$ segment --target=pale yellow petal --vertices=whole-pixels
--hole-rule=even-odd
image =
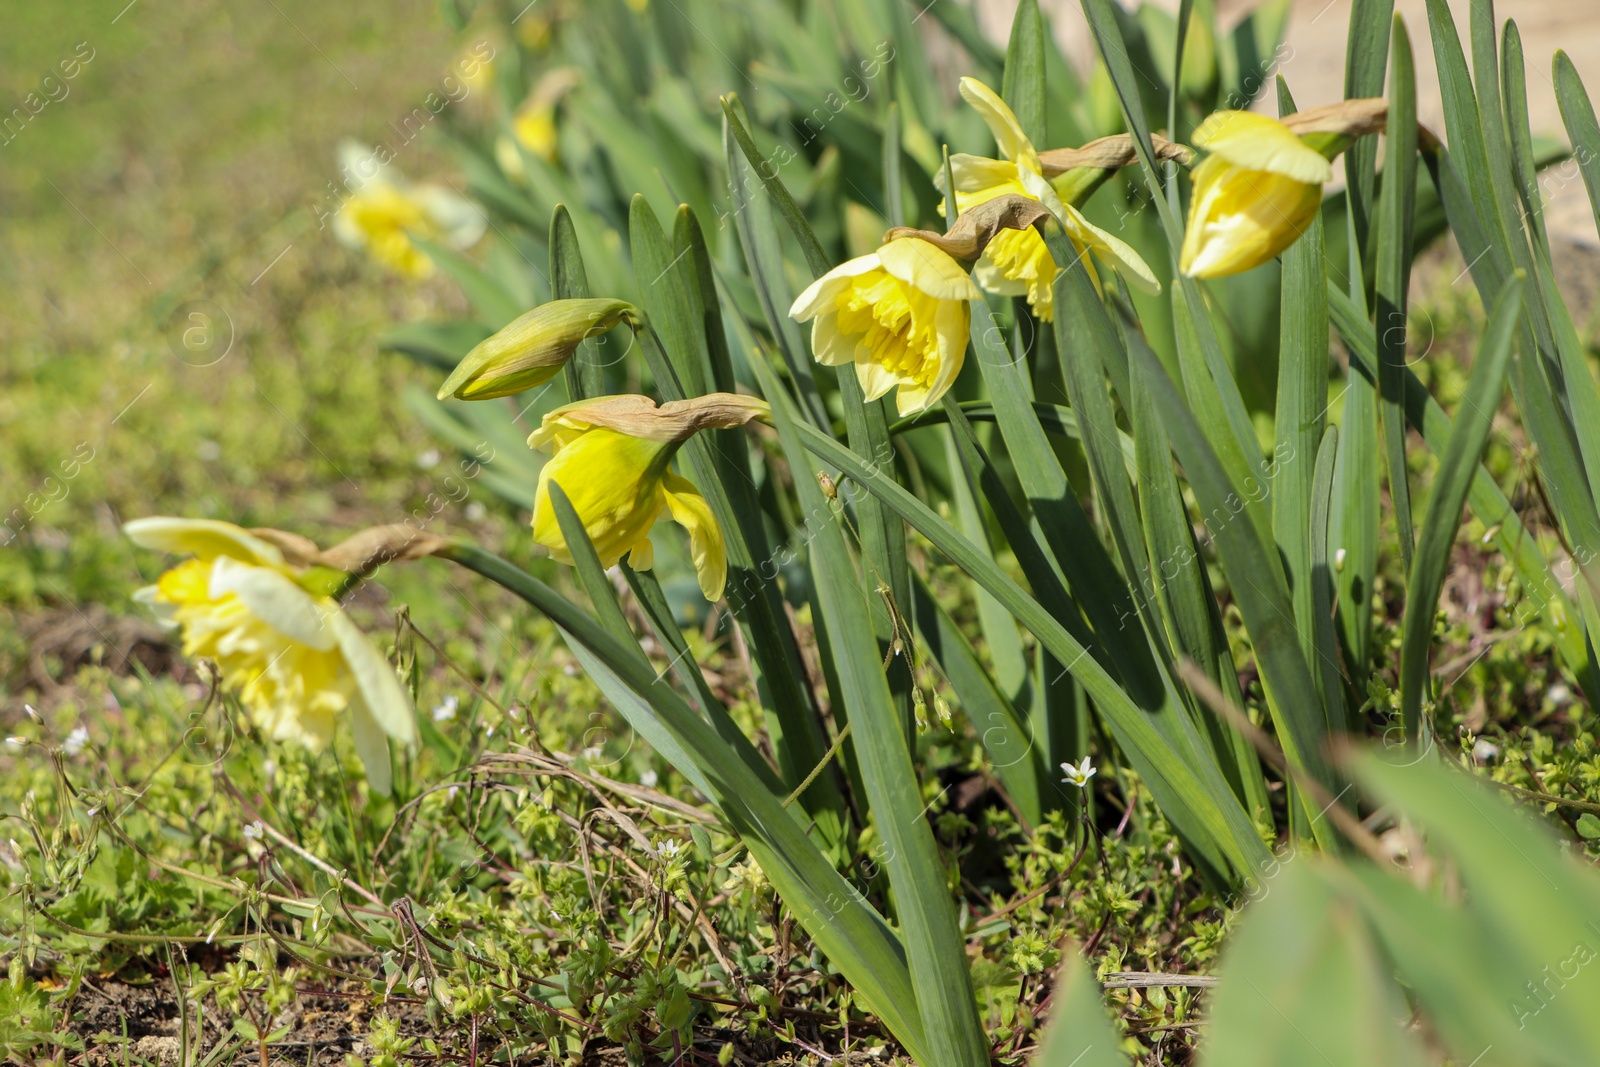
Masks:
[[[803,322],[832,307],[835,296],[849,285],[850,279],[877,269],[880,265],[878,254],[872,253],[848,261],[834,268],[814,281],[796,298],[789,312],[791,318]]]
[[[379,795],[389,796],[392,788],[392,775],[388,742],[383,730],[360,696],[351,697],[349,707],[354,745],[363,765],[370,788]]]
[[[722,597],[726,580],[726,549],[722,531],[708,504],[693,485],[681,477],[668,472],[665,482],[665,494],[673,519],[689,532],[691,544],[691,551],[701,590],[706,599],[714,602]]]
[[[134,543],[146,548],[174,553],[189,553],[203,560],[226,556],[248,562],[277,567],[284,566],[283,556],[277,547],[233,524],[215,520],[166,517],[148,517],[129,521],[123,525],[124,532]]]
[[[828,313],[814,318],[812,325],[812,347],[815,360],[820,364],[828,366],[844,365],[853,361],[855,357],[855,339],[842,333],[838,328],[836,313]]]
[[[890,274],[936,299],[966,301],[980,298],[981,294],[963,266],[946,252],[927,242],[916,238],[899,238],[884,245],[878,253],[884,269]]]
[[[1329,160],[1306,144],[1280,122],[1266,116],[1244,111],[1219,111],[1208,116],[1194,132],[1193,143],[1239,167],[1272,172],[1297,181],[1322,184],[1332,180],[1332,169]]]
[[[319,651],[328,651],[336,646],[336,635],[329,623],[328,615],[338,613],[336,604],[330,600],[321,602],[280,571],[239,561],[222,555],[213,561],[209,584],[209,596],[215,601],[233,593],[252,614],[284,636]]]
[[[636,571],[652,570],[655,556],[653,541],[647,535],[634,545],[627,554],[629,566]]]
[[[1067,233],[1080,245],[1090,249],[1112,266],[1135,288],[1149,295],[1161,292],[1161,286],[1151,269],[1133,248],[1115,236],[1093,224],[1075,208],[1066,205]]]
[[[871,402],[876,401],[901,384],[901,379],[880,364],[872,361],[868,355],[861,355],[856,364],[856,373],[866,401]]]
[[[342,611],[334,611],[328,619],[346,664],[355,679],[358,692],[365,707],[382,731],[403,745],[415,744],[417,735],[412,705],[395,669],[370,640]]]
[[[1029,139],[1023,131],[1014,113],[1001,97],[981,81],[971,77],[963,77],[959,84],[960,94],[982,117],[996,140],[1001,155],[1023,168],[1038,173],[1042,171],[1037,152]]]

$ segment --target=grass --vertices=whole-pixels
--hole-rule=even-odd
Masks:
[[[0,51],[15,100],[85,40],[95,57],[8,146],[0,192],[12,210],[0,259],[0,496],[15,533],[0,550],[0,719],[22,742],[0,752],[0,949],[10,968],[0,991],[0,1043],[9,1058],[95,1063],[307,1062],[349,1054],[375,1067],[533,1056],[574,1063],[587,1053],[771,1062],[894,1046],[779,903],[759,869],[691,787],[616,718],[553,630],[500,592],[435,566],[393,567],[365,587],[354,610],[375,631],[406,606],[389,644],[412,677],[425,741],[388,800],[367,793],[347,738],[323,755],[266,740],[140,617],[130,595],[163,565],[119,536],[122,519],[159,512],[214,516],[322,537],[420,512],[440,531],[464,532],[570,590],[571,576],[531,557],[519,513],[475,486],[433,514],[452,459],[404,409],[404,388],[433,379],[372,342],[393,321],[461,313],[465,301],[445,280],[402,284],[336,246],[315,221],[339,136],[381,137],[475,36],[447,37],[428,3],[408,2],[378,25],[336,6],[283,2],[244,10],[94,4],[63,20],[41,7],[19,11]],[[1026,834],[990,770],[977,731],[961,714],[918,733],[914,757],[943,875],[956,900],[982,1023],[1007,1062],[1031,1048],[1064,940],[1083,946],[1120,1017],[1124,1046],[1150,1063],[1187,1062],[1206,986],[1149,984],[1151,974],[1204,978],[1242,903],[1203,881],[1137,773],[1104,761],[1077,814],[1057,811]],[[1555,669],[1548,622],[1519,614],[1510,569],[1472,521],[1453,545],[1434,654],[1448,755],[1544,806],[1595,854],[1600,832],[1600,740]],[[1447,410],[1457,409],[1482,308],[1422,279],[1437,342],[1418,371]],[[762,710],[744,655],[713,628],[686,637],[715,692],[748,735],[759,736]],[[1374,678],[1394,677],[1401,643],[1400,561],[1385,554],[1374,599]],[[944,607],[970,632],[976,620],[964,577],[916,538],[911,556]],[[1494,436],[1486,462],[1526,516],[1538,496],[1516,429]],[[1264,704],[1248,636],[1234,615],[1224,619],[1252,706]],[[864,892],[883,892],[869,828],[843,863]],[[1420,517],[1435,460],[1416,447],[1408,453]],[[426,137],[399,164],[417,175],[447,166]],[[1399,723],[1399,696],[1377,683],[1367,718]],[[796,614],[805,649],[815,652],[813,620],[805,607]],[[185,348],[185,330],[215,331]]]

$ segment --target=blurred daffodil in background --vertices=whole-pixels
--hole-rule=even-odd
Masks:
[[[127,522],[124,532],[140,547],[191,555],[138,594],[164,623],[180,628],[185,656],[215,660],[221,671],[223,688],[237,694],[255,724],[273,739],[299,742],[316,751],[331,743],[339,716],[348,714],[355,744],[373,788],[386,795],[391,787],[388,738],[408,747],[417,740],[411,703],[393,667],[343,611],[331,591],[348,576],[325,568],[303,568],[290,565],[279,546],[238,526],[214,520],[153,517]]]
[[[970,302],[982,295],[959,261],[941,249],[919,238],[905,237],[889,241],[876,252],[847,261],[816,280],[794,301],[789,314],[799,322],[811,321],[813,355],[820,364],[832,366],[853,363],[867,400],[872,401],[897,388],[896,403],[901,416],[919,413],[937,402],[952,385],[962,366],[970,335]]]
[[[949,157],[957,208],[962,213],[1004,194],[1022,195],[1043,203],[1061,224],[1079,253],[1091,252],[1103,262],[1117,269],[1131,284],[1148,293],[1161,289],[1151,269],[1129,245],[1089,222],[1072,203],[1064,201],[1046,174],[1044,164],[1010,107],[989,87],[973,77],[962,77],[959,87],[962,96],[980,115],[991,130],[1003,159],[994,159],[962,153]],[[1033,228],[1000,232],[990,241],[975,267],[974,276],[984,289],[1004,295],[1025,296],[1033,312],[1043,321],[1053,321],[1052,286],[1057,269],[1042,236]],[[935,177],[943,193],[943,173]],[[1093,259],[1085,261],[1094,278]],[[941,213],[948,214],[948,206],[941,204]]]
[[[1192,172],[1194,189],[1180,261],[1182,273],[1197,278],[1216,278],[1240,273],[1270,261],[1290,246],[1308,227],[1321,205],[1323,184],[1332,179],[1331,161],[1280,121],[1247,111],[1219,111],[1207,117],[1193,133],[1193,143],[1210,153]]]
[[[523,151],[548,163],[555,163],[559,156],[558,127],[558,107],[562,98],[577,84],[577,71],[570,67],[559,67],[545,73],[510,119],[510,133],[499,136],[495,145],[495,160],[507,175],[519,179],[525,176],[526,166],[522,157]]]
[[[461,251],[479,242],[487,226],[486,216],[476,204],[442,185],[431,183],[409,183],[394,173],[384,158],[387,149],[370,149],[352,140],[340,145],[340,164],[350,194],[333,218],[334,236],[348,247],[364,250],[380,263],[410,278],[425,278],[435,269],[432,261],[412,238],[421,238]]]
[[[655,555],[649,532],[658,520],[669,517],[687,530],[700,588],[709,601],[720,599],[726,582],[726,552],[723,532],[705,499],[692,483],[670,470],[671,459],[679,447],[700,429],[734,427],[768,415],[767,403],[756,398],[718,393],[657,406],[650,398],[637,395],[613,396],[566,405],[547,413],[528,443],[552,455],[539,476],[532,523],[534,537],[557,561],[571,565],[573,558],[550,498],[550,483],[559,484],[588,533],[603,566],[612,567],[626,555],[635,570],[651,569]]]

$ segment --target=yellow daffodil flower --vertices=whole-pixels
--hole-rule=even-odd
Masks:
[[[369,150],[353,142],[345,142],[340,148],[341,166],[352,191],[332,219],[335,238],[349,247],[366,250],[375,260],[406,276],[419,279],[432,274],[434,263],[411,238],[419,237],[462,251],[480,240],[488,222],[480,207],[449,189],[432,183],[411,184],[392,174],[377,150]]]
[[[495,143],[495,159],[507,176],[520,180],[526,176],[523,151],[552,164],[558,157],[557,108],[562,98],[578,84],[579,76],[575,67],[555,67],[544,74],[511,118],[509,134],[501,135]]]
[[[990,128],[1003,159],[998,160],[962,153],[950,157],[957,209],[963,212],[1003,194],[1021,195],[1042,202],[1059,221],[1080,254],[1090,252],[1115,268],[1133,285],[1145,292],[1159,292],[1160,286],[1150,268],[1128,244],[1090,223],[1074,205],[1063,201],[1045,173],[1041,158],[1008,105],[988,85],[966,76],[960,80],[960,92]],[[974,276],[984,289],[1000,294],[1026,297],[1034,313],[1043,321],[1053,321],[1052,285],[1058,269],[1038,231],[1031,228],[999,232],[989,243],[974,269]],[[1085,259],[1093,278],[1093,259]],[[943,192],[943,174],[936,179]]]
[[[946,252],[925,241],[908,237],[891,240],[876,252],[848,261],[814,281],[793,303],[789,316],[800,322],[811,321],[814,359],[827,366],[854,364],[860,384],[870,402],[897,388],[896,403],[901,416],[919,413],[937,402],[953,383],[963,363],[970,334],[970,301],[982,296],[961,264]]]
[[[692,555],[702,593],[710,602],[721,598],[726,579],[726,552],[723,533],[707,502],[692,483],[670,470],[670,460],[680,445],[700,429],[736,427],[768,413],[764,400],[721,393],[658,405],[645,396],[613,396],[565,405],[546,415],[528,443],[552,455],[540,472],[532,520],[533,536],[560,563],[574,562],[549,495],[550,483],[559,484],[588,533],[603,566],[610,568],[626,555],[635,570],[651,569],[655,553],[649,534],[658,519],[669,517],[688,530]]]
[[[331,742],[338,716],[348,711],[355,743],[373,789],[386,795],[391,787],[387,737],[409,746],[417,739],[411,703],[394,669],[321,586],[325,575],[288,564],[280,547],[233,524],[209,520],[153,517],[128,522],[123,529],[136,544],[150,549],[193,555],[137,594],[167,623],[181,628],[185,656],[211,658],[220,666],[224,688],[237,694],[258,727],[275,739],[297,741],[317,751]]]
[[[1182,273],[1197,278],[1215,278],[1240,273],[1272,260],[1290,246],[1309,226],[1321,204],[1323,184],[1332,178],[1331,162],[1279,121],[1249,112],[1221,111],[1208,116],[1194,132],[1193,143],[1211,153],[1192,173],[1194,189],[1180,261]]]

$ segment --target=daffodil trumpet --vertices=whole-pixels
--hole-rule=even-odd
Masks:
[[[669,517],[687,530],[699,585],[707,601],[719,600],[725,587],[727,566],[724,534],[707,501],[691,482],[671,470],[671,460],[679,447],[701,429],[735,427],[770,418],[769,406],[758,398],[718,393],[659,405],[642,395],[612,396],[565,405],[546,414],[528,444],[551,455],[539,475],[532,521],[534,540],[548,550],[553,559],[571,566],[573,557],[551,499],[550,485],[559,485],[584,528],[602,565],[609,568],[625,557],[635,570],[652,568],[655,549],[649,535],[658,520]]]
[[[465,400],[484,400],[515,394],[541,385],[559,373],[583,341],[624,323],[636,330],[643,326],[643,312],[628,302],[610,297],[553,300],[525,313],[473,348],[449,375],[436,394],[440,400],[451,396]]]
[[[1104,169],[1098,163],[1132,159],[1113,142],[1082,148],[1078,159],[1057,159],[1051,169],[1026,135],[1012,110],[989,86],[967,76],[960,81],[960,94],[981,116],[994,136],[1001,158],[995,159],[962,153],[950,157],[949,170],[954,189],[946,189],[943,173],[935,181],[946,198],[939,211],[949,217],[948,201],[953,194],[957,212],[962,215],[1001,195],[1019,195],[1039,201],[1064,229],[1080,253],[1093,253],[1087,264],[1098,287],[1092,259],[1113,268],[1134,287],[1146,292],[1159,292],[1160,284],[1139,255],[1125,242],[1089,222],[1076,206],[1104,177],[1088,173]],[[1058,268],[1037,231],[1028,227],[999,234],[987,244],[974,269],[974,276],[985,291],[1026,298],[1035,315],[1046,322],[1054,319],[1052,285]],[[1064,199],[1051,176],[1060,179],[1070,195]]]
[[[305,539],[277,531],[253,531],[215,520],[151,517],[126,523],[124,532],[141,547],[191,556],[137,594],[164,623],[180,629],[185,656],[215,661],[225,690],[235,693],[257,727],[274,739],[299,742],[316,751],[331,743],[339,719],[347,715],[355,745],[374,791],[387,795],[391,785],[388,740],[410,747],[417,739],[411,702],[391,664],[346,615],[329,589],[344,573]],[[402,546],[393,527],[373,540],[385,542],[390,559],[411,550]]]
[[[1332,161],[1359,137],[1384,129],[1388,112],[1383,100],[1353,100],[1290,115],[1282,121],[1243,111],[1219,111],[1207,117],[1194,132],[1193,142],[1209,154],[1192,172],[1194,191],[1180,255],[1180,271],[1193,278],[1218,278],[1248,271],[1277,257],[1301,236],[1321,208],[1323,185],[1332,178]]]

